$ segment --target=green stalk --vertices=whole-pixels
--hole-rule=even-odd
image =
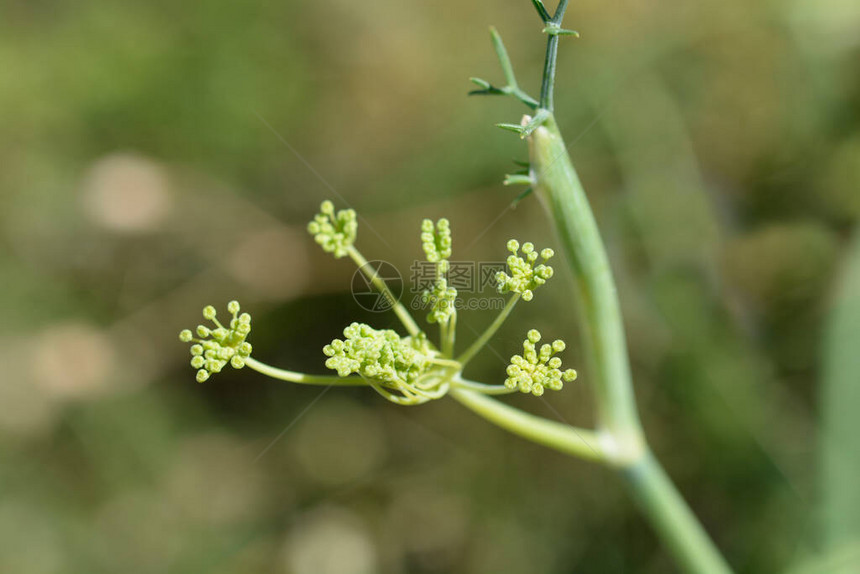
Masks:
[[[545,59],[540,99],[540,108],[547,110],[551,113],[554,109],[553,95],[554,93],[554,83],[556,71],[557,52],[559,40],[559,36],[555,34],[550,34],[548,38]],[[552,27],[559,27],[566,11],[568,0],[561,0],[552,19],[548,21],[545,18],[543,23],[548,24]]]
[[[452,357],[455,349],[457,313],[455,309],[446,325],[446,332],[442,344],[442,351],[445,356]]]
[[[313,385],[350,386],[366,386],[365,381],[359,377],[320,376],[312,375],[308,375],[303,373],[276,368],[249,357],[245,361],[246,366],[264,375],[277,379],[293,383]]]
[[[592,431],[577,428],[529,414],[478,392],[461,388],[453,387],[449,392],[450,396],[483,418],[511,432],[528,440],[567,454],[590,460],[601,461],[606,458],[596,434]]]
[[[511,389],[503,385],[491,385],[464,379],[458,377],[452,380],[452,384],[457,387],[478,392],[487,395],[502,395],[511,394],[518,391],[515,389]]]
[[[701,574],[730,574],[731,570],[677,490],[657,460],[649,452],[637,462],[621,468],[621,473],[629,486],[633,496],[663,541],[679,563],[687,572]]]
[[[430,363],[446,367],[452,368],[458,371],[462,368],[462,364],[457,361],[451,359],[447,359],[443,357],[428,357],[427,360]]]
[[[457,362],[464,365],[474,357],[485,345],[507,318],[520,298],[520,294],[516,294],[508,300],[507,304],[486,330],[472,344],[469,348],[456,359]]]
[[[554,83],[556,68],[557,52],[559,40],[559,36],[555,35],[550,35],[548,39],[540,98],[540,108],[553,112],[554,106],[553,97],[554,89]]]
[[[392,309],[411,336],[415,336],[419,334],[421,330],[408,311],[398,299],[393,294],[382,279],[378,275],[374,269],[371,273],[368,270],[367,261],[355,247],[351,246],[347,249],[350,257],[362,272],[380,292],[392,306]]]

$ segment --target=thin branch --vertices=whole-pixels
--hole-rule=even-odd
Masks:
[[[491,26],[490,29],[491,40],[498,59],[500,63],[506,81],[509,89],[516,90],[518,85],[510,58],[501,38],[496,28]]]
[[[338,386],[366,386],[365,381],[358,377],[318,376],[276,368],[249,357],[245,361],[246,366],[262,374],[276,379],[299,384],[315,385]]]
[[[558,35],[549,35],[547,41],[547,46],[545,58],[539,106],[552,112],[554,107],[553,95],[556,70],[557,51],[558,47],[559,39]]]
[[[539,15],[544,23],[550,22],[551,18],[548,12],[543,4],[541,0],[532,0],[532,2]]]
[[[457,314],[455,309],[451,315],[448,322],[446,324],[446,335],[443,339],[442,344],[442,351],[445,356],[452,357],[454,352],[456,337]]]
[[[568,0],[560,0],[559,4],[555,13],[552,19],[553,24],[560,25],[564,17],[565,12],[568,4]]]
[[[500,327],[509,315],[520,298],[520,294],[514,294],[509,300],[504,308],[486,330],[472,344],[469,348],[456,359],[457,362],[464,366],[479,352]]]
[[[402,304],[393,294],[388,287],[375,270],[369,268],[368,262],[354,246],[349,246],[348,251],[349,255],[361,271],[381,293],[392,306],[392,309],[411,336],[417,336],[421,331],[417,324],[408,311]]]
[[[517,388],[511,389],[503,385],[492,385],[473,381],[465,379],[458,378],[453,380],[454,387],[466,389],[487,395],[501,395],[510,394],[517,392]]]
[[[479,78],[472,78],[470,80],[477,85],[482,89],[470,91],[468,95],[508,95],[512,96],[520,101],[531,109],[536,109],[540,103],[521,89],[517,82],[511,61],[499,33],[494,27],[490,27],[491,40],[498,59],[502,68],[507,85],[502,88],[495,87],[488,82]]]
[[[456,400],[485,419],[505,429],[526,439],[570,455],[589,460],[608,462],[607,454],[603,450],[595,432],[567,425],[529,414],[477,392],[460,388],[452,388],[449,394]]]

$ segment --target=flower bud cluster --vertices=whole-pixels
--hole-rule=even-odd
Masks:
[[[534,290],[545,283],[553,274],[553,268],[545,263],[555,254],[552,249],[546,248],[538,252],[532,243],[527,242],[522,245],[523,257],[519,255],[520,243],[512,238],[506,245],[511,254],[507,259],[507,264],[510,275],[503,271],[496,274],[497,288],[500,293],[513,292],[521,295],[523,301],[530,301],[533,297]],[[543,262],[536,264],[539,256]]]
[[[446,277],[439,277],[434,283],[432,289],[423,291],[422,300],[425,304],[430,304],[430,311],[427,316],[428,323],[445,323],[455,311],[455,302],[457,295],[457,289],[449,286]]]
[[[223,326],[216,317],[216,309],[211,305],[203,308],[203,317],[216,325],[214,329],[201,324],[196,327],[197,338],[189,329],[181,331],[179,337],[181,341],[192,344],[190,350],[192,357],[190,363],[197,371],[196,380],[201,383],[206,381],[212,374],[220,372],[228,363],[238,369],[243,367],[252,350],[252,345],[245,341],[251,330],[251,316],[247,313],[239,314],[240,304],[235,300],[228,303],[228,311],[233,315],[228,327]]]
[[[325,364],[327,368],[337,371],[339,376],[344,377],[356,373],[368,379],[383,383],[412,383],[431,366],[427,359],[430,352],[429,344],[425,337],[400,337],[394,330],[377,330],[365,324],[353,323],[344,329],[345,340],[335,339],[322,350],[328,358]]]
[[[451,257],[452,251],[452,241],[449,221],[443,217],[434,225],[431,219],[425,219],[422,221],[421,234],[422,247],[429,262],[435,263],[439,263]],[[447,272],[447,264],[446,267],[442,272]]]
[[[562,360],[554,355],[565,349],[565,343],[561,340],[556,340],[549,344],[543,344],[538,351],[535,346],[541,340],[541,335],[537,330],[533,329],[528,332],[527,337],[523,344],[523,354],[513,356],[506,372],[508,377],[505,381],[505,386],[510,389],[516,389],[524,393],[531,393],[536,396],[541,396],[545,389],[556,390],[561,390],[564,382],[571,382],[577,378],[576,370],[570,369],[561,372]]]
[[[432,288],[424,291],[422,295],[422,302],[430,304],[430,311],[427,316],[427,322],[445,324],[455,312],[455,302],[457,295],[457,290],[449,285],[445,276],[449,269],[449,263],[448,259],[452,253],[452,239],[449,221],[443,217],[435,224],[429,219],[424,219],[422,223],[421,232],[422,247],[429,262],[436,264],[436,278]]]
[[[307,230],[313,235],[315,240],[326,252],[331,253],[337,258],[346,256],[350,247],[354,244],[357,233],[357,219],[356,212],[351,209],[341,210],[335,213],[334,206],[331,201],[326,200],[321,203],[320,211],[308,225]]]

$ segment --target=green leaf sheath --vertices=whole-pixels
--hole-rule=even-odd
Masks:
[[[586,354],[590,361],[590,379],[595,390],[599,429],[605,454],[624,476],[632,494],[674,557],[688,572],[706,574],[729,574],[731,570],[658,462],[649,452],[635,406],[625,335],[618,297],[607,255],[594,217],[553,116],[549,115],[529,137],[531,166],[536,192],[547,210],[575,279],[576,291],[574,295],[579,307]]]
[[[625,336],[616,289],[606,253],[586,196],[569,156],[553,116],[549,115],[542,126],[536,129],[529,138],[531,167],[536,191],[554,224],[563,251],[574,274],[577,290],[576,298],[583,317],[582,323],[587,354],[592,359],[590,379],[597,395],[599,420],[613,435],[621,448],[628,450],[634,458],[641,449],[641,428],[634,402]]]

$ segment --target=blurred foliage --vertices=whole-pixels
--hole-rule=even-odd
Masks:
[[[500,261],[509,236],[553,244],[535,200],[507,209],[516,192],[499,185],[512,159],[526,156],[522,142],[491,127],[521,113],[505,100],[465,98],[469,75],[500,78],[485,27],[499,27],[523,84],[535,91],[544,44],[527,2],[227,2],[7,0],[0,8],[0,267],[3,322],[0,335],[0,572],[167,572],[359,574],[373,572],[668,572],[675,568],[611,474],[510,437],[447,401],[405,410],[360,389],[322,391],[276,384],[244,371],[226,373],[198,386],[175,334],[209,302],[238,298],[255,314],[254,352],[274,364],[321,373],[321,348],[354,319],[396,328],[394,317],[361,312],[348,293],[352,267],[323,257],[303,228],[323,198],[353,205],[363,216],[357,241],[366,256],[396,263],[407,281],[422,217],[451,219],[455,260]],[[641,414],[659,457],[738,572],[776,572],[821,550],[817,439],[823,327],[850,232],[860,217],[860,10],[853,0],[663,2],[580,2],[569,9],[569,24],[584,35],[561,46],[556,112],[608,241],[625,309]],[[571,342],[565,362],[578,367],[575,319],[562,278],[515,317],[470,369],[474,378],[497,382],[528,327]],[[553,418],[589,425],[588,372],[581,369],[579,382],[541,403],[512,401]],[[461,314],[461,342],[492,320],[491,310]],[[847,389],[860,376],[841,360],[831,364]]]

